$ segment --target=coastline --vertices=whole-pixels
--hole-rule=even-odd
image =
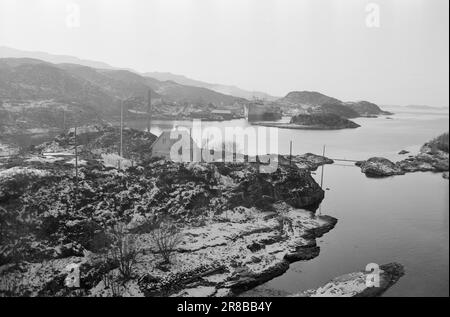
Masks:
[[[0,293],[24,296],[59,296],[64,295],[95,296],[115,296],[114,290],[105,281],[107,275],[121,289],[121,296],[233,296],[282,274],[289,268],[290,263],[312,259],[321,252],[315,240],[334,228],[338,220],[328,216],[315,216],[314,211],[324,198],[324,192],[312,178],[310,172],[322,164],[330,164],[328,159],[310,154],[295,157],[292,166],[284,161],[273,174],[256,174],[257,163],[227,164],[176,163],[159,160],[123,171],[103,166],[96,150],[90,154],[85,151],[92,148],[87,144],[80,146],[80,189],[84,194],[75,211],[68,207],[62,188],[70,187],[73,180],[73,157],[67,156],[49,157],[45,155],[50,148],[60,153],[72,153],[69,139],[58,137],[55,141],[44,144],[33,151],[14,158],[14,167],[8,163],[0,173],[0,200],[5,208],[6,216],[14,219],[16,214],[34,210],[33,202],[43,195],[48,203],[38,208],[49,211],[37,215],[29,214],[30,223],[22,224],[17,217],[18,226],[32,226],[32,230],[24,236],[7,240],[1,251],[2,272]],[[137,254],[131,277],[123,280],[117,264],[105,266],[108,257],[93,243],[107,232],[99,224],[111,222],[111,216],[122,210],[125,202],[124,218],[127,235],[132,241]],[[171,263],[162,262],[161,255],[151,233],[143,229],[152,219],[169,216],[183,240],[173,248]],[[68,287],[65,282],[68,277],[67,267],[78,267],[81,272],[81,287]],[[108,139],[114,128],[107,128],[104,132],[100,131],[92,142],[101,148],[101,142]],[[46,235],[57,235],[58,244],[34,234],[46,229]],[[116,204],[106,208],[100,206],[107,201]],[[136,190],[148,193],[144,195],[132,194]],[[89,236],[92,228],[97,228],[93,237]],[[16,239],[24,240],[24,244],[16,245]],[[105,189],[114,184],[114,192]],[[35,187],[36,182],[43,186]]]
[[[253,122],[252,125],[270,127],[285,129],[300,130],[335,130],[352,129],[356,129],[360,127],[353,127],[341,126],[337,127],[323,126],[324,125],[318,126],[302,125],[287,123],[280,123],[272,122],[274,123],[268,122]]]

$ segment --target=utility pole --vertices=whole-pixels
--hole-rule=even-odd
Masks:
[[[147,114],[147,120],[148,118],[147,127],[147,132],[151,133],[150,132],[151,128],[152,114],[151,91],[149,88],[148,93],[148,97]]]
[[[221,153],[222,158],[222,162],[225,163],[226,153],[225,154],[226,150],[226,147],[225,142],[222,142],[222,155]]]
[[[293,143],[291,139],[290,144],[290,156],[289,161],[290,159],[290,164],[292,167],[292,153]]]
[[[208,152],[207,151],[208,155],[207,158],[210,158],[211,154],[211,150],[209,146],[209,134],[207,134],[206,143],[206,148]],[[203,161],[203,149],[202,151],[202,163]],[[214,157],[212,159],[214,162]]]
[[[120,128],[120,144],[119,157],[120,155],[119,162],[119,169],[121,169],[121,162],[123,155],[123,107],[124,103],[122,99],[121,101],[121,111]]]
[[[192,128],[190,128],[190,132],[189,136],[190,140],[190,163],[192,163],[194,159],[193,146],[192,130]]]
[[[324,164],[322,164],[321,171],[321,188],[323,189],[324,173]],[[324,144],[323,149],[323,157],[325,160],[325,153],[326,147]]]
[[[321,171],[321,182],[320,186],[323,190],[324,173],[324,164],[322,164]],[[322,215],[322,204],[320,204],[319,209],[318,215],[314,216],[317,218],[317,217]],[[323,149],[323,158],[325,158],[325,153],[326,147],[324,144]]]
[[[63,132],[65,132],[66,128],[66,112],[64,108],[63,109]]]
[[[74,132],[75,150],[75,206],[78,206],[78,192],[79,188],[78,177],[78,151],[77,132],[77,125],[75,124]]]

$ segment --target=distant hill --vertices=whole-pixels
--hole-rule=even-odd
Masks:
[[[25,58],[17,59],[9,59],[0,59],[0,98],[4,100],[24,101],[25,100],[47,100],[54,99],[64,102],[82,102],[93,106],[100,111],[108,111],[114,102],[115,96],[111,94],[104,88],[82,79],[53,64],[38,60]]]
[[[145,77],[150,77],[160,81],[169,81],[186,86],[205,88],[225,95],[229,95],[240,98],[249,99],[249,100],[254,98],[263,99],[270,101],[277,99],[277,98],[263,92],[253,91],[248,91],[235,86],[217,84],[213,84],[191,79],[182,75],[178,75],[164,72],[149,72],[141,75]],[[102,62],[80,59],[76,57],[63,55],[56,55],[43,52],[24,51],[3,46],[0,46],[0,58],[30,58],[44,61],[55,64],[74,64],[98,69],[111,70],[124,70]],[[132,72],[139,74],[136,71],[129,69],[124,69]]]
[[[324,104],[337,104],[342,102],[335,98],[330,97],[318,92],[308,91],[294,91],[289,93],[283,98],[279,99],[278,102],[286,104],[300,105],[305,106],[320,106]]]
[[[405,106],[399,105],[383,105],[382,107],[389,110],[390,111],[397,112],[428,113],[435,113],[444,115],[449,113],[449,108],[447,107],[439,107],[423,105],[409,105]]]
[[[324,113],[330,114],[334,114],[342,117],[350,119],[360,117],[361,115],[357,110],[352,108],[345,105],[341,102],[337,102],[339,103],[325,103],[320,106],[321,111]]]
[[[120,103],[124,99],[125,110],[132,109],[145,114],[147,107],[147,94],[151,92],[154,112],[161,116],[172,115],[189,107],[194,111],[223,107],[237,112],[242,111],[242,103],[248,102],[244,99],[226,95],[204,88],[181,85],[171,81],[163,82],[153,78],[142,76],[136,73],[125,70],[105,69],[97,69],[85,66],[73,64],[54,64],[40,60],[25,58],[2,58],[0,62],[0,112],[2,116],[0,123],[0,131],[6,134],[29,133],[36,131],[48,131],[64,128],[64,115],[68,124],[81,123],[97,123],[115,118],[119,115]]]
[[[409,105],[404,107],[409,109],[416,110],[421,110],[438,111],[449,111],[449,108],[447,107],[436,107],[424,105]]]
[[[344,118],[355,118],[365,116],[390,115],[391,113],[383,110],[375,104],[366,101],[350,102],[343,102],[335,98],[327,96],[319,92],[307,91],[295,91],[288,93],[285,97],[278,100],[277,102],[291,111],[294,109],[300,109],[315,113],[335,114]]]
[[[255,91],[248,91],[235,86],[229,85],[213,84],[209,83],[188,78],[188,77],[165,72],[151,72],[143,74],[161,81],[172,81],[184,85],[206,88],[223,94],[239,97],[250,100],[255,98],[258,99],[263,99],[269,101],[274,101],[279,97],[275,97],[263,92]]]
[[[392,115],[392,113],[387,111],[383,111],[378,105],[365,101],[359,101],[357,102],[348,102],[344,103],[345,105],[346,106],[354,110],[360,114],[362,116],[383,115]]]
[[[71,56],[61,55],[56,55],[43,52],[25,51],[20,50],[3,46],[0,46],[0,58],[29,58],[36,59],[48,62],[55,64],[60,64],[64,63],[77,64],[94,68],[107,69],[113,69],[113,67],[105,63],[101,62],[86,60]]]
[[[152,96],[155,100],[163,98],[168,101],[182,103],[199,103],[229,106],[237,102],[243,102],[243,99],[223,94],[204,88],[181,85],[174,82],[164,82],[125,70],[103,69],[95,69],[90,67],[72,64],[54,64],[34,59],[23,58],[21,59],[8,58],[0,60],[0,97],[12,99],[45,99],[56,98],[66,100],[73,100],[86,102],[103,110],[108,110],[112,103],[121,99],[139,96],[146,96],[149,88],[152,92]]]

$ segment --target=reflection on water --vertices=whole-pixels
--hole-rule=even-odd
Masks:
[[[339,221],[335,229],[328,233],[318,241],[322,251],[318,257],[310,261],[294,263],[287,273],[245,294],[249,296],[270,294],[276,292],[294,293],[321,286],[333,278],[343,274],[363,269],[369,263],[385,264],[394,261],[405,265],[406,274],[398,283],[387,292],[384,296],[449,296],[449,290],[449,195],[449,182],[443,179],[440,174],[420,173],[385,179],[367,179],[356,167],[334,166],[326,166],[324,187],[330,188],[322,205],[322,213],[337,217]]]

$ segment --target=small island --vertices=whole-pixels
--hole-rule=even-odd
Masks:
[[[374,273],[364,271],[356,272],[340,276],[335,278],[324,286],[317,289],[305,291],[299,294],[293,295],[293,297],[379,297],[398,281],[405,273],[404,268],[401,264],[395,263],[389,263],[379,267],[379,282],[378,286],[372,286],[370,282],[372,281]]]
[[[361,126],[350,120],[331,113],[316,113],[314,114],[302,114],[292,117],[290,123],[273,122],[255,123],[255,125],[261,125],[271,127],[281,128],[285,129],[314,130],[330,130],[351,129],[355,129]]]

